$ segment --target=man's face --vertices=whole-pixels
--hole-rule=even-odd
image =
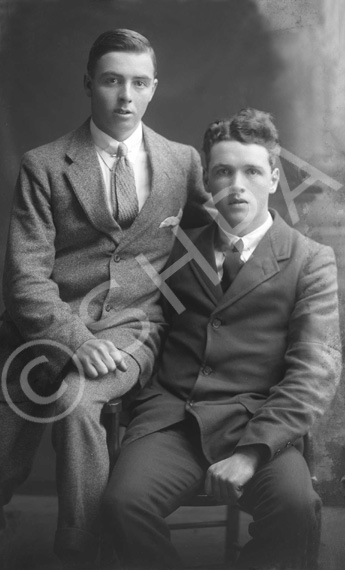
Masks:
[[[91,99],[92,116],[96,126],[118,141],[123,141],[131,135],[139,124],[156,89],[157,81],[154,77],[154,66],[150,53],[114,52],[110,52],[105,54],[98,60],[92,77],[85,75],[84,86],[87,94]]]
[[[269,195],[276,191],[279,179],[279,170],[276,168],[272,170],[269,161],[269,155],[266,148],[258,144],[244,144],[233,140],[217,142],[211,149],[209,165],[204,174],[205,188],[212,193],[215,205],[220,214],[219,219],[220,226],[227,231],[236,235],[243,236],[260,226],[267,219]]]

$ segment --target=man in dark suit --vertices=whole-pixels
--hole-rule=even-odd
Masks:
[[[169,141],[142,124],[142,118],[157,86],[155,54],[147,39],[134,31],[120,29],[102,34],[91,48],[84,82],[86,94],[91,100],[92,117],[76,130],[51,143],[26,153],[23,159],[17,184],[9,234],[4,276],[5,311],[0,331],[3,378],[1,403],[0,486],[2,504],[8,502],[14,489],[28,474],[45,422],[55,419],[53,438],[57,456],[57,484],[59,499],[59,517],[55,551],[65,560],[93,559],[97,551],[99,531],[98,503],[107,483],[109,471],[106,432],[101,420],[101,411],[105,402],[145,383],[151,375],[165,325],[161,307],[159,291],[140,263],[139,255],[144,255],[158,273],[165,266],[174,241],[173,227],[178,225],[184,211],[183,224],[188,227],[204,210],[202,204],[208,199],[203,187],[200,157],[192,147]],[[55,409],[45,409],[50,401]]]
[[[332,249],[308,239],[287,225],[276,212],[268,209],[268,196],[276,191],[280,174],[275,162],[279,151],[278,134],[269,114],[252,109],[244,109],[231,119],[214,122],[207,130],[204,141],[206,164],[204,180],[218,211],[218,218],[193,236],[192,244],[203,260],[194,253],[186,234],[176,241],[171,261],[171,274],[168,284],[179,303],[170,295],[170,329],[166,339],[160,367],[152,383],[143,390],[132,405],[132,417],[103,502],[105,515],[113,531],[115,546],[125,568],[173,569],[182,565],[169,539],[169,531],[164,519],[205,483],[206,492],[220,501],[232,504],[239,501],[254,514],[249,530],[252,538],[245,546],[238,561],[238,567],[248,569],[274,569],[284,562],[284,568],[302,568],[306,551],[316,532],[316,513],[320,506],[319,498],[312,488],[310,475],[302,453],[304,436],[332,399],[339,379],[341,361],[339,337],[336,266]]]

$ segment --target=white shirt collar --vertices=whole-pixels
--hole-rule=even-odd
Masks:
[[[251,250],[255,249],[261,240],[273,223],[273,219],[269,211],[267,218],[265,222],[257,228],[251,232],[241,237],[244,245],[244,250]],[[222,244],[226,243],[227,245],[223,247],[228,247],[228,244],[232,245],[237,242],[240,236],[234,235],[220,228],[220,238]],[[222,245],[220,249],[223,249]]]
[[[117,148],[120,143],[115,139],[110,136],[106,133],[98,128],[91,117],[90,126],[91,135],[95,145],[101,150],[112,156],[112,155],[116,154]],[[139,150],[143,140],[143,134],[142,123],[140,122],[134,132],[127,139],[123,141],[126,145],[128,149],[128,154],[136,154]]]

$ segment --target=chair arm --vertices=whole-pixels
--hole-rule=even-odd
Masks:
[[[106,403],[103,408],[102,412],[104,415],[104,421],[107,431],[107,438],[110,462],[110,473],[115,463],[120,450],[120,416],[122,409],[122,402],[120,398],[115,398]]]
[[[310,433],[307,433],[303,439],[304,446],[303,451],[303,455],[305,459],[309,469],[312,482],[314,489],[317,491],[318,481],[315,470],[315,463],[314,444],[313,439]]]

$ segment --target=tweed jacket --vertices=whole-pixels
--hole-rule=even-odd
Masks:
[[[54,142],[28,152],[24,155],[16,188],[8,241],[3,283],[5,310],[0,331],[0,366],[8,368],[8,383],[15,398],[22,398],[18,380],[23,365],[42,352],[50,362],[35,368],[34,381],[53,380],[61,374],[72,355],[83,342],[96,336],[112,340],[116,346],[132,355],[138,363],[143,384],[151,374],[153,363],[157,355],[164,322],[157,285],[142,265],[147,263],[152,273],[159,273],[168,259],[174,240],[170,219],[176,220],[184,213],[183,221],[185,226],[194,224],[206,214],[202,205],[208,197],[203,188],[199,155],[192,147],[169,141],[144,125],[143,134],[151,171],[151,193],[131,227],[123,232],[107,209],[103,178],[87,120],[84,125]],[[8,363],[17,348],[19,355]],[[18,348],[24,345],[29,347],[24,352]]]
[[[166,340],[159,371],[152,383],[140,393],[132,409],[132,420],[123,444],[184,419],[189,413],[195,417],[200,427],[204,454],[211,463],[230,456],[238,446],[264,444],[267,460],[295,442],[308,431],[316,417],[323,412],[334,395],[340,375],[341,359],[339,333],[336,268],[333,250],[305,237],[285,223],[276,212],[271,211],[275,221],[224,295],[219,282],[213,282],[195,257],[170,277],[169,285],[186,309],[179,314],[171,308],[171,328]],[[217,226],[214,222],[199,233],[194,243],[214,272],[215,264],[213,243]],[[171,263],[185,254],[184,246],[176,241]]]

